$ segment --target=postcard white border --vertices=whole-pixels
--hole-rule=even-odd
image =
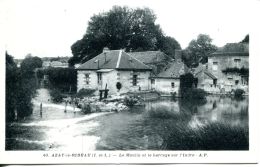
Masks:
[[[2,81],[1,88],[1,98],[0,105],[1,109],[0,116],[0,164],[67,164],[85,164],[83,163],[92,164],[107,163],[111,164],[128,163],[142,164],[143,163],[153,163],[157,164],[166,163],[259,163],[259,143],[260,139],[259,135],[260,109],[259,105],[260,99],[259,88],[260,84],[259,80],[260,64],[260,31],[259,20],[260,12],[252,9],[251,18],[247,18],[251,20],[251,26],[250,36],[250,82],[249,93],[250,91],[249,102],[249,143],[250,147],[249,151],[96,151],[84,152],[85,154],[89,153],[94,154],[110,154],[117,155],[109,158],[89,157],[43,157],[46,153],[50,155],[59,153],[61,154],[67,152],[60,152],[56,151],[52,152],[46,151],[5,151],[5,99],[5,51],[1,45],[1,67],[0,65],[1,73],[0,77]],[[135,153],[140,155],[157,153],[166,154],[178,154],[183,153],[190,154],[207,154],[207,157],[186,158],[162,157],[158,158],[154,157],[140,157],[135,158],[119,157],[119,154],[126,154],[129,153]],[[260,7],[260,1],[251,1]]]

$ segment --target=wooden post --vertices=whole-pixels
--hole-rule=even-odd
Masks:
[[[68,101],[66,99],[65,104],[65,108],[64,113],[66,113],[68,111],[66,110]]]
[[[40,117],[42,117],[42,102],[40,105]]]

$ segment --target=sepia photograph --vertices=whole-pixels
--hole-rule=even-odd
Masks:
[[[71,152],[63,157],[81,154],[86,156],[89,151],[151,151],[156,152],[165,151],[173,153],[181,151],[230,151],[249,152],[251,144],[249,110],[251,75],[250,61],[251,51],[250,7],[260,2],[256,0],[249,1],[241,0],[212,1],[200,0],[192,1],[124,0],[76,0],[56,1],[42,0],[0,0],[0,18],[5,32],[0,32],[3,37],[4,71],[5,88],[3,94],[5,110],[3,114],[4,152],[22,151],[26,153],[32,151],[44,151],[42,158],[53,156],[53,151],[56,153]],[[184,155],[178,153],[178,158]]]

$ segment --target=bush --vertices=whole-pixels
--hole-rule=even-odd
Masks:
[[[81,111],[85,114],[91,113],[91,108],[90,104],[86,104],[84,103],[81,109]]]
[[[243,97],[243,93],[244,95],[245,91],[241,89],[236,89],[234,92],[234,97],[238,99],[244,98]]]
[[[191,89],[186,89],[186,90],[182,92],[182,97],[186,99],[189,99],[202,100],[206,98],[206,94],[207,94],[203,89],[195,88],[189,88]]]
[[[73,68],[49,68],[47,69],[42,69],[37,71],[37,75],[39,79],[43,79],[44,74],[49,76],[49,81],[51,85],[52,89],[57,89],[63,92],[76,92],[77,88],[77,71]]]
[[[12,56],[7,53],[6,54],[6,108],[6,122],[10,122],[15,120],[15,110],[17,113],[17,118],[19,119],[23,119],[23,118],[32,114],[33,106],[31,100],[34,96],[36,93],[37,84],[34,73],[35,68],[37,68],[41,66],[41,62],[40,58],[34,57],[27,57],[23,60],[21,64],[21,68],[17,68]]]
[[[130,95],[132,96],[126,96],[124,100],[125,105],[131,107],[135,105],[136,104],[141,101],[141,99],[134,95]]]
[[[76,97],[81,98],[88,96],[94,95],[92,94],[97,90],[93,89],[81,89],[77,92]]]
[[[182,125],[174,127],[170,133],[170,135],[164,140],[163,149],[170,150],[249,150],[249,138],[248,129],[241,127],[232,127],[228,125],[217,123],[212,123],[214,124],[209,124],[204,127],[199,127],[201,128],[195,129]]]
[[[64,100],[62,99],[66,96],[63,96],[59,90],[55,89],[51,89],[50,92],[51,98],[54,103],[60,103]]]

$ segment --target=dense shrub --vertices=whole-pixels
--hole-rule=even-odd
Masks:
[[[85,114],[91,113],[91,108],[90,104],[88,104],[84,103],[81,109],[81,111]]]
[[[238,99],[244,98],[243,97],[243,93],[244,95],[245,91],[241,89],[236,89],[234,92],[234,97]]]
[[[63,96],[61,92],[59,90],[55,89],[51,89],[50,91],[51,99],[54,103],[60,103],[64,100],[62,99],[66,96]]]
[[[228,125],[217,123],[212,123],[214,124],[209,124],[204,127],[194,129],[190,127],[184,126],[182,125],[174,127],[170,133],[170,135],[164,140],[163,149],[170,150],[249,150],[249,138],[248,129],[244,129],[244,128],[239,126],[235,127],[232,127]]]
[[[21,68],[17,68],[12,57],[6,53],[6,121],[14,121],[15,117],[15,111],[16,111],[18,119],[22,119],[27,116],[31,115],[33,109],[31,100],[34,96],[36,94],[37,84],[35,77],[35,73],[34,72],[36,68],[41,67],[42,63],[40,59],[36,57],[28,56],[23,60],[21,64]]]
[[[188,99],[193,99],[202,100],[206,98],[206,94],[207,94],[203,89],[195,88],[192,88],[188,89],[182,94],[183,98]]]
[[[76,92],[77,86],[77,71],[73,68],[49,68],[47,69],[42,69],[37,71],[37,75],[39,79],[42,79],[44,75],[48,75],[49,77],[50,84],[52,88],[57,89],[63,92]]]
[[[187,73],[189,74],[182,75],[180,79],[180,93],[182,97],[183,98],[191,100],[201,100],[205,101],[206,97],[206,93],[203,89],[195,88],[195,85],[196,87],[198,81],[196,77],[195,79],[194,77],[191,73]]]
[[[135,105],[136,104],[142,100],[137,96],[135,95],[129,95],[131,96],[126,96],[124,100],[125,105],[131,107]]]
[[[96,90],[94,89],[81,89],[77,92],[76,97],[81,98],[88,96],[92,96]]]

